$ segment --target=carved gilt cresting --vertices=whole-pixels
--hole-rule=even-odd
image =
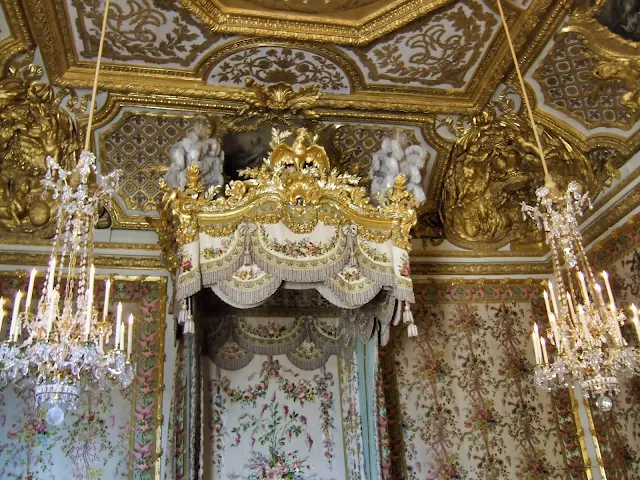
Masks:
[[[587,49],[584,55],[597,61],[593,71],[594,76],[602,81],[601,85],[596,85],[596,90],[599,88],[612,89],[611,83],[622,86],[625,91],[621,99],[622,104],[635,112],[640,111],[640,60],[638,60],[640,53],[640,42],[625,38],[608,28],[603,15],[606,11],[609,2],[605,0],[579,0],[577,7],[569,18],[567,24],[560,30],[560,36],[572,33],[578,34],[583,40]]]
[[[76,162],[76,155],[80,148],[80,138],[75,122],[68,112],[61,107],[62,100],[69,92],[63,89],[57,96],[52,85],[38,81],[43,76],[43,70],[34,64],[21,68],[9,67],[7,74],[0,82],[0,229],[13,232],[34,233],[43,236],[49,235],[52,224],[52,214],[56,209],[57,201],[49,196],[44,195],[40,180],[46,171],[46,157],[51,156],[61,165],[70,170]],[[74,95],[68,104],[73,108],[78,102]],[[79,102],[80,109],[84,107],[85,100]]]
[[[468,127],[462,118],[455,127],[458,134],[458,139],[452,150],[449,168],[445,177],[440,206],[440,213],[446,238],[457,246],[474,250],[495,250],[515,240],[536,241],[531,225],[522,218],[521,201],[532,201],[535,197],[535,189],[541,185],[543,176],[542,166],[534,143],[533,132],[526,121],[514,112],[512,104],[502,97],[498,103],[492,103],[480,114],[469,119]],[[600,189],[589,160],[560,137],[543,130],[541,135],[550,172],[562,190],[570,179],[577,180],[584,190],[595,196]]]
[[[330,169],[330,162],[323,148],[315,143],[317,139],[302,127],[296,131],[293,145],[287,145],[286,138],[292,134],[275,132],[270,156],[260,168],[246,169],[240,173],[247,179],[229,182],[222,196],[220,186],[203,191],[198,168],[190,165],[187,185],[184,191],[170,190],[163,183],[164,197],[159,209],[161,219],[148,219],[159,234],[159,243],[168,269],[174,273],[179,263],[180,247],[193,240],[199,231],[234,229],[242,222],[276,223],[281,221],[295,233],[310,233],[319,222],[337,226],[356,224],[361,235],[383,241],[391,237],[396,245],[407,250],[411,248],[409,232],[417,221],[416,204],[412,194],[405,189],[406,177],[400,174],[379,205],[375,206],[371,203],[366,189],[359,185],[359,178],[348,174],[340,174],[334,169]]]

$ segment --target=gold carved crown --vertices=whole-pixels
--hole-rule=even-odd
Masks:
[[[170,263],[179,246],[191,242],[200,231],[217,236],[231,233],[242,223],[283,223],[295,233],[310,233],[319,222],[337,226],[348,224],[357,225],[359,235],[380,242],[390,239],[400,248],[410,250],[410,231],[417,221],[416,210],[417,206],[412,193],[406,190],[407,178],[400,174],[378,205],[372,204],[366,189],[359,185],[360,178],[346,173],[340,174],[335,169],[331,170],[329,159],[323,147],[316,144],[317,139],[305,129],[297,129],[293,145],[286,144],[286,137],[276,132],[272,142],[273,150],[260,168],[244,169],[240,173],[245,179],[228,183],[223,194],[221,185],[204,191],[198,168],[194,165],[189,166],[187,185],[184,190],[171,190],[161,181],[165,193],[160,209],[161,219],[152,221],[160,236],[165,257]]]

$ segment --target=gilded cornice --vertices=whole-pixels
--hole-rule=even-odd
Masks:
[[[98,268],[123,269],[140,270],[160,270],[165,271],[164,265],[159,257],[134,257],[115,255],[94,255],[94,265]],[[0,265],[14,265],[47,266],[50,258],[48,253],[42,253],[18,251],[14,252],[4,251],[0,251]]]
[[[293,38],[299,40],[348,45],[364,45],[411,22],[417,18],[448,4],[452,0],[401,0],[369,14],[363,22],[339,20],[324,16],[315,16],[286,12],[273,12],[265,13],[257,11],[250,12],[244,9],[226,7],[217,0],[181,0],[190,11],[216,31],[228,34],[259,36],[282,38]]]
[[[640,186],[637,185],[630,193],[617,203],[604,212],[591,224],[582,232],[583,236],[584,244],[588,245],[605,233],[614,225],[631,213],[640,205]]]
[[[21,52],[30,51],[34,48],[34,45],[23,10],[18,3],[10,2],[5,2],[4,7],[4,12],[6,19],[11,31],[11,35],[3,39],[0,43],[0,71],[4,72],[8,62],[15,56]]]
[[[452,263],[418,263],[411,261],[412,281],[420,283],[420,276],[447,275],[462,275],[473,276],[496,275],[544,275],[552,273],[552,267],[550,262],[524,262],[510,263],[478,262],[472,263],[468,262]]]

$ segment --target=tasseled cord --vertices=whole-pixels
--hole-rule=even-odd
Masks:
[[[414,322],[414,318],[412,312],[411,312],[409,303],[405,301],[403,316],[403,323],[408,325],[408,338],[414,338],[418,336],[418,332],[417,327]]]
[[[183,330],[184,334],[195,334],[195,324],[193,319],[192,304],[192,300],[190,297],[187,299],[183,299],[180,311],[178,315],[178,323],[183,326]]]

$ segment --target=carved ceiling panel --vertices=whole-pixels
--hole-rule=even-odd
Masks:
[[[597,79],[593,72],[598,62],[587,55],[587,49],[578,34],[569,34],[558,39],[533,75],[543,94],[545,104],[568,114],[590,130],[599,127],[619,128],[630,131],[636,124],[639,115],[623,105],[622,98],[626,91],[622,86],[611,81]]]
[[[434,86],[459,89],[464,88],[476,67],[481,61],[486,50],[499,25],[499,17],[483,3],[475,0],[471,0],[451,5],[428,15],[417,21],[364,47],[351,50],[365,68],[367,82],[387,85],[394,84],[416,86]]]
[[[325,0],[319,1],[297,0],[248,0],[245,2],[269,10],[284,11],[308,14],[326,14],[334,12],[342,12],[355,9],[362,7],[369,7],[382,2],[379,0]],[[232,6],[239,2],[227,1],[225,4]]]
[[[128,0],[111,2],[108,27],[109,31],[108,40],[105,44],[103,55],[105,59],[121,63],[140,62],[144,64],[178,67],[192,67],[221,37],[188,12],[179,0]],[[72,20],[69,24],[79,58],[83,60],[93,60],[97,55],[98,46],[104,10],[104,0],[66,0],[65,6],[69,16]],[[57,2],[59,9],[63,9],[63,2]]]
[[[274,84],[282,82],[297,86],[320,85],[320,90],[324,92],[347,94],[351,91],[351,80],[336,60],[330,59],[316,51],[296,48],[277,46],[258,46],[251,42],[237,42],[230,47],[229,52],[218,52],[217,58],[208,78],[208,83],[235,86],[243,85],[246,78],[252,78],[261,83],[268,84]]]

